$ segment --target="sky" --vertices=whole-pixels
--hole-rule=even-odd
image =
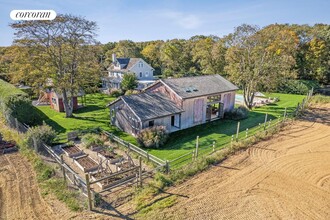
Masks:
[[[162,40],[177,38],[181,38],[188,39],[195,35],[216,35],[221,37],[233,32],[234,28],[244,23],[256,25],[262,27],[273,23],[306,24],[312,25],[316,23],[323,23],[330,24],[330,0],[241,0],[203,0],[199,1],[195,0],[0,0],[0,46],[7,46],[11,45],[14,37],[14,32],[7,24],[13,22],[9,16],[11,11],[16,9],[44,9],[53,10],[57,13],[78,15],[90,20],[97,22],[99,28],[97,40],[104,44],[110,41],[128,40],[139,41]]]

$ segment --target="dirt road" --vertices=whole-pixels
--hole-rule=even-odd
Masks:
[[[151,217],[162,219],[289,219],[330,219],[330,104],[326,107],[313,109],[301,120],[293,124],[274,139],[260,143],[242,153],[233,156],[221,164],[195,177],[172,190],[171,193],[178,194],[178,203],[172,207],[163,211],[160,215]]]

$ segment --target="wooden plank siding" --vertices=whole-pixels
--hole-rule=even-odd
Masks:
[[[111,124],[116,126],[122,130],[128,133],[135,135],[141,130],[141,120],[137,117],[136,117],[134,113],[122,100],[119,100],[110,106],[110,118]]]

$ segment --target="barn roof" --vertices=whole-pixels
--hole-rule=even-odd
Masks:
[[[162,79],[161,81],[172,89],[176,93],[183,98],[189,98],[202,96],[231,91],[238,90],[238,87],[233,84],[221,76],[217,74],[213,75],[209,75],[189,77],[176,78]]]
[[[164,95],[160,93],[143,92],[145,93],[133,94],[135,95],[124,96],[120,97],[130,108],[142,121],[149,120],[179,113],[183,112],[183,110],[176,106],[176,104]],[[113,104],[110,102],[109,106]]]

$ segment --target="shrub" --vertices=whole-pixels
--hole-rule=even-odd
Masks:
[[[49,126],[45,124],[44,124],[40,126],[36,126],[29,129],[26,134],[26,141],[29,146],[33,146],[34,142],[33,141],[34,138],[39,146],[42,143],[51,144],[55,138],[56,136],[56,132]]]
[[[227,119],[235,120],[239,120],[246,119],[248,117],[249,111],[245,106],[239,106],[239,107],[234,109],[230,112],[226,112],[224,116]]]
[[[110,93],[109,91],[110,95],[110,96],[114,97],[118,97],[124,94],[123,93],[121,90],[115,89],[110,89]]]
[[[30,100],[27,94],[9,83],[8,83],[0,79],[0,110],[4,115],[7,119],[11,116],[17,118],[19,122],[25,123],[31,125],[36,125],[41,124],[41,118],[40,116],[32,105]]]
[[[89,134],[85,134],[82,138],[81,140],[83,144],[86,148],[90,148],[94,146],[99,146],[104,144],[104,143],[100,137],[99,135],[90,133]]]
[[[280,84],[274,92],[285,93],[294,94],[298,94],[305,95],[312,87],[315,88],[319,88],[320,86],[316,81],[300,80],[287,80],[281,83]]]
[[[137,139],[139,143],[140,144],[145,147],[150,148],[158,148],[164,145],[166,142],[168,138],[168,134],[165,126],[155,126],[153,127],[144,129],[138,134]]]
[[[140,92],[136,90],[128,90],[125,92],[125,96],[126,95],[138,94]]]

